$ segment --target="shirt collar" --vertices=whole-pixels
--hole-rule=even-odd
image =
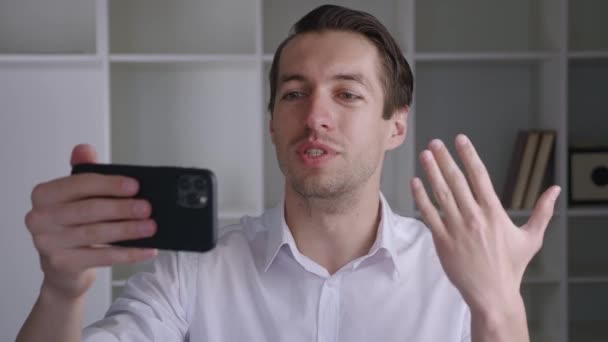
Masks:
[[[267,271],[277,257],[282,246],[287,245],[295,256],[297,252],[297,248],[293,237],[285,221],[284,208],[284,199],[282,199],[278,205],[264,213],[264,224],[268,229],[269,234],[265,257],[264,267],[264,271]],[[389,205],[384,195],[380,192],[381,208],[381,217],[376,238],[369,252],[364,258],[366,258],[383,253],[390,258],[398,277],[403,273],[397,261],[397,239],[394,232],[395,226],[394,214]]]

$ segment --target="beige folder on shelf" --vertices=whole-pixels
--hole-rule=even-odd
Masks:
[[[536,156],[538,144],[539,144],[541,133],[540,131],[529,131],[528,134],[520,166],[517,175],[517,179],[513,193],[510,209],[521,209],[523,205],[525,195],[533,165]]]
[[[524,199],[523,206],[524,209],[532,209],[540,195],[542,185],[549,166],[548,164],[553,151],[556,135],[555,131],[543,131],[539,144],[538,150],[531,173],[529,182]]]

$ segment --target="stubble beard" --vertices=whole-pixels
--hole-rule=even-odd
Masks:
[[[304,199],[310,200],[319,199],[329,200],[342,198],[354,193],[368,181],[374,173],[375,169],[374,163],[361,160],[339,168],[325,172],[309,174],[302,174],[297,170],[293,170],[295,163],[291,163],[291,167],[284,162],[280,162],[280,166],[286,178],[286,186],[290,186],[294,191]]]

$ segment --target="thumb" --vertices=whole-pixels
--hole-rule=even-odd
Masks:
[[[553,215],[556,201],[561,191],[560,186],[552,186],[542,194],[536,204],[531,216],[526,225],[526,230],[532,233],[541,234],[542,237],[547,226],[548,226],[549,222]]]
[[[97,154],[95,149],[93,146],[86,144],[79,144],[74,147],[72,151],[70,162],[71,166],[79,164],[88,163],[97,163]]]

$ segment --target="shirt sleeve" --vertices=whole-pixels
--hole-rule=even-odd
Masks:
[[[111,306],[103,319],[85,328],[83,332],[83,341],[90,342],[102,341],[107,342],[156,341],[184,341],[187,337],[189,317],[189,309],[185,303],[190,303],[187,299],[192,289],[189,285],[189,281],[196,272],[197,265],[180,252],[160,252],[152,264],[151,270],[135,274],[128,280],[122,293]]]

